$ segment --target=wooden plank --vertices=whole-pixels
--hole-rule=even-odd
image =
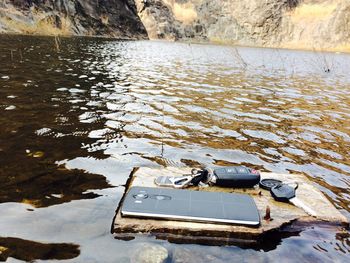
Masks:
[[[243,193],[250,194],[256,203],[261,217],[261,227],[255,228],[235,225],[188,222],[165,220],[142,219],[122,217],[118,208],[113,225],[113,231],[116,236],[122,238],[134,233],[147,233],[175,238],[179,238],[183,241],[208,240],[216,241],[217,240],[229,241],[230,240],[234,243],[246,243],[255,242],[265,233],[279,229],[283,226],[296,221],[313,224],[317,223],[326,222],[333,224],[348,225],[348,221],[346,217],[340,213],[324,195],[304,175],[298,174],[289,174],[261,173],[261,178],[275,178],[290,183],[298,182],[299,186],[297,190],[297,197],[311,208],[317,212],[317,217],[310,217],[305,211],[291,204],[278,202],[274,200],[269,192],[261,188],[243,189],[239,189],[216,187],[191,187],[188,189],[203,191],[217,191]],[[132,186],[157,187],[154,183],[154,179],[159,176],[163,175],[179,176],[190,173],[191,168],[182,168],[172,167],[157,169],[153,168],[141,167],[133,172],[128,184],[126,192]],[[270,209],[271,218],[269,221],[264,219],[267,207]]]

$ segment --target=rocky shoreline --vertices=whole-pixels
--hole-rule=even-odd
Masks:
[[[113,0],[97,1],[89,0],[85,1],[79,0],[4,0],[0,5],[0,33],[34,34],[45,35],[72,35],[101,36],[132,39],[161,39],[175,41],[208,42],[249,46],[276,47],[298,49],[305,49],[350,51],[350,1],[332,0],[274,0],[270,1],[252,0],[223,0],[219,1],[205,0]]]
[[[24,34],[45,35],[59,35],[70,36],[74,35],[85,36],[99,36],[134,39],[147,39],[147,32],[137,14],[136,7],[133,0],[109,0],[101,2],[92,0],[5,0],[0,3],[0,33]]]
[[[135,0],[139,15],[151,39],[186,40],[194,40],[201,41],[206,40],[210,42],[248,46],[273,47],[299,49],[333,50],[350,51],[350,1],[330,0],[275,0],[271,1],[251,0],[224,0],[220,1],[204,0],[148,0],[148,6],[144,8],[143,0]]]

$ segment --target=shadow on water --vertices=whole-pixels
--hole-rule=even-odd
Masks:
[[[11,257],[28,262],[31,262],[39,259],[44,260],[63,260],[75,258],[79,256],[80,252],[78,245],[70,244],[59,243],[55,244],[46,244],[18,238],[4,237],[0,237],[0,261],[6,261],[7,257]]]
[[[55,52],[50,55],[41,52],[48,52],[52,47],[51,38],[49,42],[27,38],[29,42],[25,39],[9,37],[9,40],[16,43],[16,49],[1,47],[2,63],[2,68],[1,72],[9,70],[11,74],[15,74],[14,79],[10,84],[4,83],[1,90],[2,94],[21,94],[13,97],[18,101],[17,111],[8,111],[0,115],[0,120],[3,126],[0,130],[1,143],[0,148],[0,202],[21,202],[28,203],[36,207],[44,207],[74,200],[95,198],[100,195],[86,190],[101,189],[112,187],[102,175],[93,174],[80,170],[69,170],[62,166],[56,166],[55,161],[74,157],[86,155],[85,151],[81,150],[81,143],[91,143],[89,139],[81,141],[75,139],[89,132],[78,121],[74,121],[75,114],[70,114],[71,108],[69,101],[55,102],[52,97],[52,85],[58,82],[63,84],[74,81],[67,78],[63,79],[55,74],[50,73],[50,68],[56,68],[64,65],[60,64],[59,53]],[[3,99],[8,99],[8,96],[1,96],[0,104],[4,103]],[[55,139],[48,138],[50,134],[55,134]],[[43,72],[47,72],[44,78],[40,77]],[[97,152],[93,156],[102,157]],[[36,49],[36,52],[29,52],[28,50]]]
[[[266,263],[277,257],[292,258],[291,253],[300,250],[298,259],[335,260],[340,261],[349,256],[349,237],[345,232],[319,227],[312,228],[290,229],[266,237],[259,247],[242,248],[237,246],[205,246],[180,242],[164,237],[170,243],[158,239],[138,237],[127,242],[114,240],[109,231],[110,223],[122,193],[124,184],[133,168],[139,166],[161,167],[170,165],[205,166],[222,166],[242,164],[263,170],[283,173],[298,172],[306,174],[337,208],[349,218],[350,182],[349,148],[350,144],[350,81],[347,70],[350,66],[349,54],[322,54],[332,65],[332,71],[327,73],[317,63],[318,56],[311,52],[267,49],[237,48],[233,56],[232,47],[143,41],[136,42],[83,38],[62,38],[58,52],[54,38],[11,36],[0,36],[0,214],[0,236],[9,236],[16,257],[25,260],[25,253],[21,248],[21,239],[80,244],[81,254],[72,262],[116,262],[116,258],[131,259],[142,242],[161,244],[169,251],[169,258],[175,262],[207,261],[224,262],[228,259],[244,261],[255,260]]]
[[[87,192],[88,190],[101,189],[112,187],[102,175],[90,174],[80,170],[68,170],[64,168],[61,169],[54,165],[33,163],[27,161],[25,165],[32,165],[27,168],[22,166],[20,171],[15,167],[3,166],[0,169],[1,178],[0,176],[0,202],[21,202],[30,204],[35,207],[44,207],[71,201],[75,200],[96,198],[101,195],[91,192]],[[11,173],[8,172],[10,169]]]

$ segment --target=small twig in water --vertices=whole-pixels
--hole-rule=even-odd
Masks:
[[[237,48],[235,46],[232,51],[233,55],[235,59],[238,63],[244,70],[247,69],[248,65],[241,55],[240,54]]]
[[[20,57],[21,61],[20,59],[21,63],[23,60],[22,50],[19,50]]]
[[[328,61],[326,56],[323,50],[321,48],[318,52],[314,47],[313,50],[314,52],[317,56],[317,61],[314,61],[315,64],[322,67],[322,69],[325,73],[329,73],[331,72],[331,68],[333,68],[333,62],[331,63]]]
[[[60,52],[60,46],[61,42],[60,41],[59,36],[55,35],[55,43],[56,51],[59,52]]]

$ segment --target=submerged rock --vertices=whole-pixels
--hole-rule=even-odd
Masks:
[[[251,262],[253,261],[245,260],[240,250],[236,249],[235,253],[224,251],[218,247],[213,247],[209,249],[204,253],[201,249],[188,248],[176,247],[172,254],[172,263],[181,263],[204,262],[218,263],[233,262]]]
[[[161,263],[165,262],[168,257],[168,253],[167,249],[160,245],[155,244],[143,243],[141,244],[135,248],[135,252],[133,252],[133,257],[132,255],[131,262],[134,263]]]

